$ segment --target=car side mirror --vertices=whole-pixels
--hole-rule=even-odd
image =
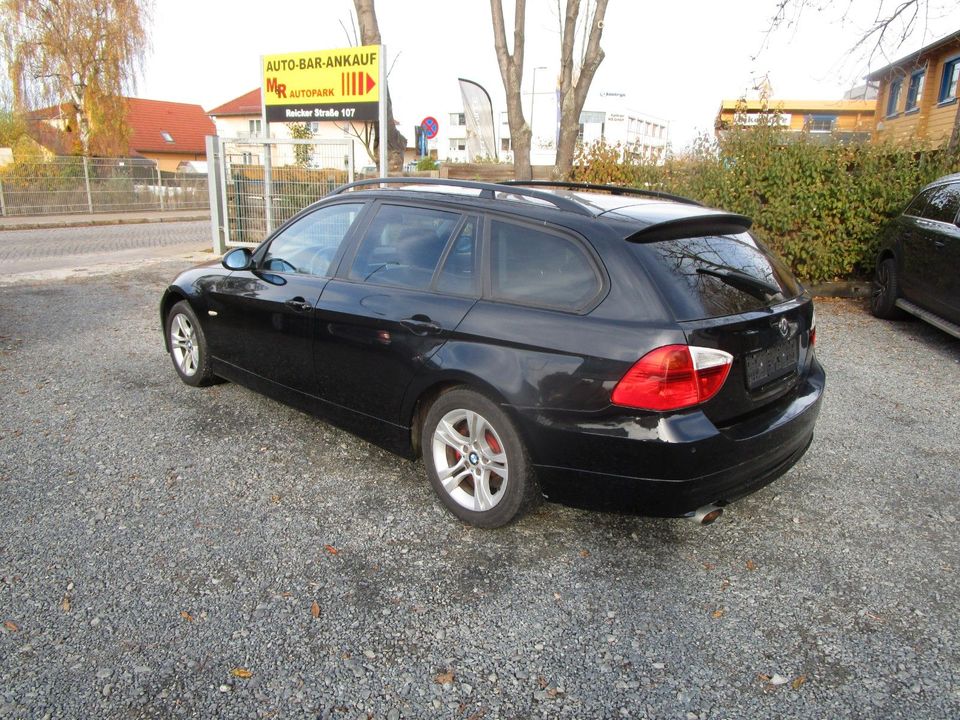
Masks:
[[[252,264],[252,252],[247,248],[235,248],[224,255],[221,262],[224,267],[229,270],[247,270],[251,268]]]

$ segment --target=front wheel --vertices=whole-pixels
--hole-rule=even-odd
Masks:
[[[903,313],[895,304],[899,294],[898,277],[895,259],[887,258],[877,264],[870,306],[871,311],[876,317],[884,319],[895,319],[903,317]]]
[[[424,464],[432,485],[443,503],[457,517],[478,527],[493,528],[503,526],[538,500],[540,493],[526,450],[513,423],[503,410],[484,396],[465,388],[458,388],[442,394],[430,408],[421,430],[421,444]]]
[[[194,311],[186,301],[179,301],[171,309],[167,317],[166,329],[172,361],[181,379],[190,386],[201,386],[210,384],[216,380],[211,368],[210,361],[204,334]]]

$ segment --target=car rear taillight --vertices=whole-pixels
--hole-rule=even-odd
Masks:
[[[658,348],[644,355],[621,379],[613,391],[611,399],[614,404],[635,408],[659,411],[677,410],[706,401],[718,392],[727,378],[733,358],[729,353],[714,349],[683,345],[671,345]]]
[[[812,347],[815,345],[816,339],[816,310],[814,309],[812,313],[812,317],[810,326],[809,337],[809,346]]]

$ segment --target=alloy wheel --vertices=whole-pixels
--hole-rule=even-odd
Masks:
[[[496,506],[505,496],[509,475],[508,461],[503,442],[494,427],[479,413],[464,409],[455,409],[444,415],[433,432],[432,456],[441,485],[456,503],[469,510],[479,512],[487,511]]]

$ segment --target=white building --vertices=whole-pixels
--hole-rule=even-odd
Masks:
[[[601,91],[589,94],[580,118],[579,140],[586,145],[602,140],[611,145],[620,145],[624,156],[655,161],[662,158],[669,143],[669,121],[661,117],[633,109],[629,96],[622,92]],[[553,88],[524,92],[523,103],[524,113],[532,128],[531,147],[531,164],[536,165],[554,165],[556,160],[556,147],[559,131],[559,115],[557,91]],[[439,161],[468,162],[475,160],[466,156],[466,128],[464,112],[449,112],[440,120],[438,137],[430,146],[436,148]],[[500,162],[513,162],[513,155],[507,113],[502,110],[493,114],[498,121],[495,131]],[[542,75],[532,78],[546,84]]]

